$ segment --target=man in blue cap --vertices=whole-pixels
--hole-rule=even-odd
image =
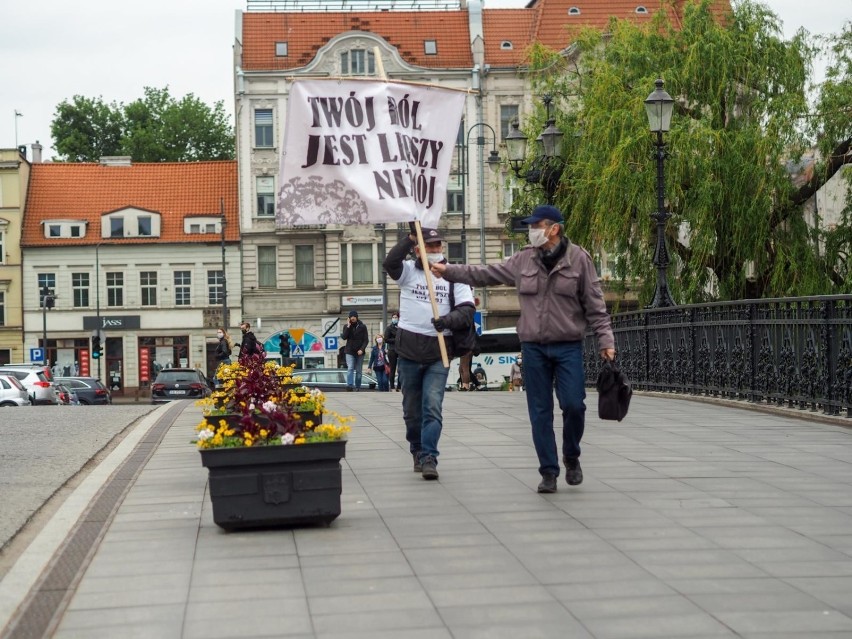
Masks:
[[[587,251],[569,241],[563,234],[563,218],[559,209],[551,205],[539,205],[521,222],[529,226],[529,246],[513,255],[502,264],[477,266],[442,264],[430,265],[433,273],[450,281],[482,286],[502,284],[516,286],[521,314],[516,328],[522,345],[526,394],[534,445],[539,459],[541,480],[537,491],[541,493],[555,493],[560,469],[553,423],[553,394],[554,382],[563,422],[562,450],[567,483],[575,487],[584,481],[580,461],[580,442],[584,433],[585,399],[583,360],[583,339],[588,325],[596,333],[601,358],[612,360],[615,356],[614,339],[598,276],[591,257]]]

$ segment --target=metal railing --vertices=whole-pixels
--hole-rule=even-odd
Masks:
[[[720,397],[852,417],[852,295],[746,300],[638,311],[614,315],[612,319],[619,362],[634,387],[640,390]],[[587,383],[593,386],[601,364],[595,339],[592,335],[586,337],[585,351]]]

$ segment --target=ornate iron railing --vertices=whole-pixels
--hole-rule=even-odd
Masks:
[[[796,408],[852,417],[852,295],[734,301],[639,311],[614,315],[612,319],[619,361],[635,389],[720,397]],[[601,363],[594,336],[586,337],[586,381],[593,386]]]

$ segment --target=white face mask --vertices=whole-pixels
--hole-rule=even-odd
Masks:
[[[529,230],[529,241],[532,246],[537,248],[543,246],[547,241],[547,229],[534,228],[530,227]]]
[[[222,332],[218,332],[217,335],[217,337],[221,339],[222,337],[223,339],[224,335]]]
[[[445,259],[442,253],[427,253],[427,259],[430,264],[440,263]]]
[[[399,319],[397,318],[392,318],[392,324],[396,325],[398,323]]]
[[[376,341],[377,344],[380,345],[383,343],[383,339],[381,338],[377,338]]]

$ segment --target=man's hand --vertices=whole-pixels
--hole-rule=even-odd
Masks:
[[[441,317],[436,319],[432,317],[431,321],[434,326],[436,331],[440,333],[447,329],[444,318]]]
[[[615,359],[616,353],[615,349],[610,348],[600,349],[600,355],[602,359],[612,361]]]
[[[442,277],[446,270],[447,266],[448,265],[440,263],[436,263],[431,265],[430,269],[433,275],[437,277]]]
[[[359,356],[363,355],[364,351],[362,350],[358,350],[357,353],[358,357]]]

